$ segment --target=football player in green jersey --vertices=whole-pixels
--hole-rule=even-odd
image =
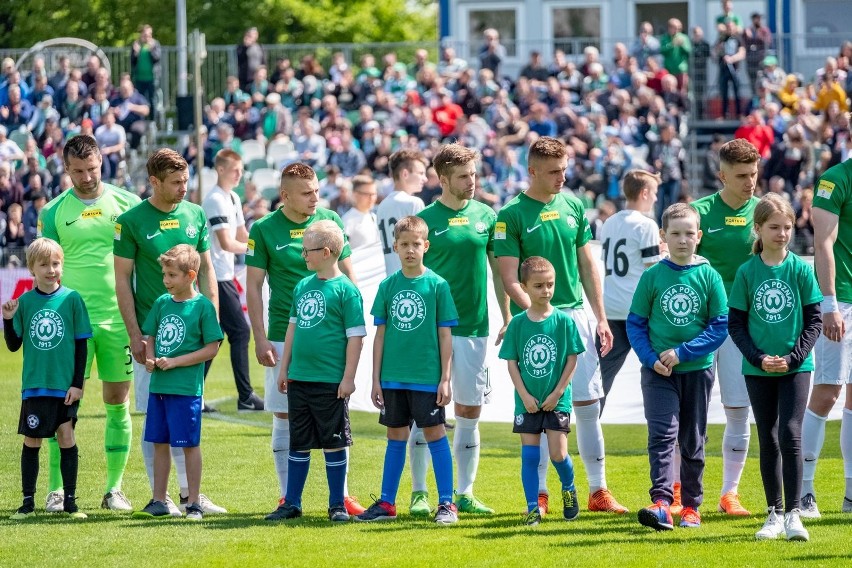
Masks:
[[[492,208],[473,199],[477,170],[478,152],[457,144],[448,144],[441,147],[433,161],[442,189],[441,197],[418,214],[428,224],[430,246],[424,257],[424,264],[448,281],[459,315],[459,325],[450,329],[453,337],[452,384],[455,405],[456,429],[453,442],[453,451],[457,473],[456,504],[460,512],[486,514],[494,512],[473,495],[473,484],[477,474],[480,452],[480,436],[478,426],[482,405],[489,402],[491,387],[486,358],[489,329],[487,297],[488,267],[490,263],[495,288],[503,321],[495,343],[500,344],[510,318],[508,302],[499,274],[499,267],[493,253],[493,239],[496,215]],[[420,476],[424,489],[428,460],[427,447],[423,442],[411,446],[413,486],[415,490]],[[423,463],[422,472],[415,471],[415,463]],[[424,459],[414,459],[417,452],[425,454]]]
[[[519,267],[524,260],[532,256],[543,256],[554,265],[557,286],[551,304],[571,314],[587,349],[578,357],[577,368],[572,384],[578,448],[588,476],[589,488],[589,510],[626,513],[627,509],[616,501],[607,488],[605,476],[605,454],[603,433],[600,424],[600,399],[604,396],[594,335],[599,337],[603,356],[611,350],[613,337],[604,311],[601,281],[590,245],[591,233],[582,202],[572,194],[562,192],[568,160],[566,146],[556,138],[542,137],[530,146],[529,161],[530,187],[503,207],[499,213],[495,229],[495,254],[498,258],[504,287],[512,302],[513,314],[530,307],[530,300],[519,281]],[[544,514],[547,509],[547,491],[544,483],[547,467],[547,449],[545,445],[540,463],[541,495],[539,510]],[[583,307],[584,290],[598,323],[594,331]]]
[[[722,277],[726,293],[730,293],[737,271],[750,257],[754,239],[753,224],[754,209],[759,200],[754,194],[759,168],[760,154],[751,143],[743,139],[735,139],[720,147],[720,180],[724,186],[719,192],[695,201],[691,205],[700,215],[700,226],[703,236],[697,250]],[[726,417],[726,424],[722,442],[723,470],[721,494],[718,509],[730,515],[743,516],[751,514],[740,503],[738,487],[745,464],[750,440],[749,409],[750,403],[742,369],[742,354],[729,336],[716,352],[714,364]]]
[[[842,512],[852,513],[852,161],[847,160],[827,170],[818,181],[813,202],[814,258],[817,277],[824,298],[822,303],[823,335],[818,339],[815,349],[815,369],[812,390],[802,429],[803,479],[801,510],[803,517],[815,518],[820,516],[816,503],[813,479],[824,439],[827,416],[840,396],[841,386],[846,385],[845,402],[841,426],[840,444],[844,463],[845,491]]]
[[[120,216],[116,222],[114,232],[114,253],[116,292],[119,308],[130,338],[130,350],[134,360],[135,402],[137,411],[146,412],[151,374],[145,368],[146,353],[141,327],[156,299],[166,292],[158,259],[160,255],[178,244],[189,244],[199,252],[201,261],[197,284],[199,291],[211,301],[218,311],[218,289],[209,251],[209,241],[206,217],[200,206],[184,201],[189,177],[187,162],[178,153],[170,149],[158,149],[147,161],[148,179],[153,191],[151,197]],[[183,502],[188,496],[185,459],[182,451],[172,451]],[[153,484],[154,446],[142,440],[143,457],[150,482]],[[204,514],[225,513],[224,509],[215,505],[202,494],[199,502]],[[167,498],[172,516],[180,516],[181,510]]]
[[[94,138],[81,134],[69,140],[63,150],[64,167],[74,186],[48,203],[40,212],[38,223],[38,235],[53,239],[63,247],[65,254],[64,284],[78,291],[86,303],[94,331],[89,343],[85,375],[88,379],[95,361],[101,385],[106,417],[104,436],[107,471],[102,508],[130,512],[132,506],[122,491],[122,480],[129,454],[132,431],[129,404],[130,381],[133,373],[127,332],[119,311],[115,295],[115,282],[112,257],[114,224],[118,216],[140,202],[139,196],[101,181],[102,156]],[[51,471],[47,510],[62,509],[61,477],[59,473],[58,450],[54,452],[55,443],[51,439],[50,466]]]

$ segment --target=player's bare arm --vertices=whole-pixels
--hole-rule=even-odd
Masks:
[[[449,404],[452,396],[450,382],[451,376],[452,354],[453,353],[452,342],[451,328],[447,327],[438,327],[439,352],[441,363],[441,378],[438,387],[437,398],[436,402],[438,406],[445,406]]]
[[[381,367],[383,354],[384,338],[386,327],[384,324],[376,326],[376,334],[373,344],[373,370],[372,383],[371,400],[374,406],[380,410],[384,408],[383,392],[381,386]]]
[[[145,364],[146,350],[145,343],[136,317],[134,295],[132,284],[135,263],[133,259],[114,256],[114,263],[116,286],[116,295],[119,309],[130,339],[131,354],[138,363]]]
[[[355,377],[359,360],[363,345],[363,337],[350,337],[347,342],[346,357],[343,377],[338,389],[338,398],[344,399],[352,395],[356,391],[355,381]]]
[[[347,257],[346,259],[342,259],[338,261],[338,266],[343,273],[355,284],[357,285],[357,281],[355,272],[351,261],[351,257]]]
[[[246,300],[248,313],[253,336],[255,340],[255,349],[258,362],[262,365],[268,367],[275,367],[278,358],[276,349],[267,338],[264,322],[264,308],[262,292],[263,284],[266,277],[266,270],[251,266],[247,266]]]
[[[236,254],[245,254],[247,250],[247,233],[244,227],[238,227],[236,238],[231,237],[229,228],[218,229],[214,231],[215,236],[222,250]],[[245,240],[240,240],[240,228],[244,234],[245,232]]]
[[[499,272],[503,286],[505,292],[511,300],[523,310],[528,309],[531,304],[528,295],[522,289],[519,281],[518,272],[520,263],[518,257],[501,256],[497,258],[499,267]]]
[[[488,252],[488,260],[490,265],[495,293],[503,322],[498,332],[495,345],[499,345],[503,340],[509,322],[511,318],[509,296],[506,294],[500,269],[500,265],[493,253]]]
[[[289,373],[289,366],[292,360],[292,344],[295,333],[295,324],[289,322],[285,337],[284,347],[282,353],[281,364],[277,380],[277,384],[279,392],[286,394],[288,389]]]
[[[836,275],[836,267],[833,246],[838,236],[839,215],[820,208],[812,208],[814,234],[814,256],[815,268],[820,289],[824,297],[836,297],[835,281]],[[823,323],[823,333],[829,340],[839,342],[845,334],[845,324],[839,311],[823,311],[822,315]]]
[[[539,401],[532,396],[526,388],[521,377],[519,367],[516,360],[508,360],[508,371],[514,387],[518,393],[522,401],[527,412],[532,413],[538,412],[539,408]]]
[[[573,378],[574,373],[576,369],[577,355],[570,355],[567,360],[559,381],[554,389],[542,403],[541,410],[546,411],[551,411],[555,409],[559,401]]]
[[[210,300],[214,306],[218,320],[219,313],[218,292],[218,285],[216,279],[215,271],[212,265],[212,260],[209,250],[200,254],[201,260],[198,278],[199,291]]]

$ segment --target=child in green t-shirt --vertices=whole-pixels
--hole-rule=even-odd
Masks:
[[[538,502],[540,447],[541,433],[546,433],[551,461],[558,473],[562,484],[563,515],[566,520],[575,520],[580,512],[574,482],[573,464],[567,450],[567,434],[570,430],[570,414],[572,410],[571,383],[577,362],[577,354],[586,351],[572,317],[565,312],[554,308],[550,303],[555,289],[555,272],[551,263],[542,257],[533,256],[524,260],[520,268],[520,284],[532,303],[527,310],[515,316],[510,322],[499,354],[500,358],[507,360],[509,373],[515,388],[515,414],[513,432],[521,434],[521,477],[528,509],[526,525],[538,525],[543,517]]]
[[[663,212],[661,236],[668,247],[669,256],[643,273],[636,288],[627,321],[628,338],[642,364],[641,383],[648,434],[652,505],[639,511],[639,523],[657,530],[673,530],[671,507],[674,487],[673,455],[679,442],[681,458],[680,474],[683,509],[680,513],[680,527],[699,528],[701,519],[698,508],[703,499],[704,450],[708,405],[713,383],[713,353],[727,337],[727,307],[725,291],[721,277],[706,260],[694,253],[702,237],[699,214],[686,204],[673,204]]]
[[[344,522],[350,519],[344,503],[348,457],[346,449],[352,444],[348,411],[348,398],[355,390],[355,377],[366,329],[364,321],[362,297],[357,287],[339,268],[338,260],[344,247],[344,235],[339,226],[332,220],[321,220],[310,225],[303,234],[302,253],[308,269],[316,273],[301,280],[295,287],[285,339],[277,389],[288,396],[290,429],[289,474],[284,502],[266,519],[283,520],[302,516],[302,495],[309,469],[312,449],[323,449],[329,490],[328,518],[335,522]]]
[[[377,329],[373,352],[373,381],[371,400],[381,412],[379,422],[387,428],[388,443],[385,455],[381,495],[366,512],[355,518],[360,521],[392,520],[396,518],[396,498],[405,461],[406,451],[412,421],[423,430],[432,458],[439,498],[439,503],[434,519],[437,524],[457,523],[457,510],[453,502],[453,462],[446,434],[444,408],[451,400],[450,374],[452,353],[451,327],[458,324],[458,316],[448,283],[423,264],[423,256],[429,247],[427,223],[419,217],[407,216],[398,221],[394,228],[394,249],[400,258],[402,269],[388,276],[380,285],[371,311]]]
[[[743,356],[742,366],[760,441],[760,466],[768,509],[768,518],[756,535],[757,540],[774,539],[784,534],[788,540],[809,540],[809,534],[800,521],[800,491],[802,480],[802,455],[800,443],[802,427],[814,363],[811,352],[819,336],[822,324],[820,305],[822,298],[812,267],[787,249],[795,221],[795,213],[785,198],[770,193],[763,197],[754,209],[754,229],[758,237],[753,246],[754,256],[737,270],[729,301],[730,315],[729,332]]]
[[[64,493],[63,511],[75,519],[88,518],[76,505],[76,488],[79,458],[74,431],[84,380],[88,340],[93,334],[86,309],[80,294],[60,284],[64,255],[60,244],[48,238],[37,238],[27,249],[26,264],[34,279],[34,289],[3,304],[4,336],[8,349],[13,352],[23,347],[22,401],[18,431],[24,438],[21,456],[23,505],[9,518],[22,521],[34,514],[34,498],[39,467],[39,452],[43,439],[57,436]]]
[[[191,245],[178,244],[159,256],[158,261],[162,268],[163,282],[168,292],[156,299],[142,327],[146,345],[146,368],[151,374],[147,419],[144,435],[145,441],[154,444],[154,477],[153,498],[142,511],[134,513],[134,517],[166,517],[170,515],[168,507],[165,503],[171,460],[170,446],[183,448],[186,464],[189,495],[186,510],[186,520],[202,520],[203,512],[199,501],[202,464],[200,447],[202,402],[205,362],[214,358],[224,336],[218,322],[215,307],[206,297],[198,293],[194,286],[200,266],[200,255]]]

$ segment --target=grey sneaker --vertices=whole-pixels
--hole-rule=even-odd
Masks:
[[[203,518],[203,511],[201,506],[197,503],[192,503],[186,507],[186,520],[193,521],[201,521]]]
[[[137,511],[132,514],[132,518],[150,519],[151,518],[166,518],[171,516],[169,508],[164,502],[152,499],[141,511]]]
[[[434,519],[434,523],[442,525],[447,525],[456,523],[458,520],[456,505],[451,502],[445,502],[440,504],[439,503]]]
[[[847,498],[849,497],[844,497],[844,498],[841,511],[843,513],[852,513],[852,499]]]
[[[132,511],[133,507],[121,490],[113,490],[103,496],[101,508],[104,509],[119,511]]]
[[[62,489],[55,491],[51,491],[47,496],[45,510],[51,513],[59,513],[64,511],[64,490]]]
[[[226,509],[213,503],[205,494],[199,494],[198,504],[201,508],[204,514],[208,515],[223,514],[227,513]],[[178,507],[181,511],[187,511],[189,504],[188,497],[182,497],[181,495]]]
[[[800,516],[803,518],[808,518],[819,519],[821,516],[816,503],[815,495],[811,493],[808,493],[802,496],[801,501]]]
[[[809,541],[809,534],[802,524],[800,518],[800,509],[794,509],[784,515],[784,526],[787,540],[796,541]]]
[[[302,509],[285,502],[280,504],[276,510],[265,516],[265,520],[270,521],[275,521],[293,519],[298,518],[302,516]]]
[[[264,402],[256,393],[252,393],[246,401],[238,400],[237,407],[237,412],[242,412],[265,411]]]
[[[343,503],[339,503],[331,506],[328,510],[328,516],[330,521],[335,522],[347,522],[350,520],[350,516],[347,511]]]

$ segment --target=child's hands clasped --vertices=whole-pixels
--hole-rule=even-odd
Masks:
[[[785,359],[779,356],[766,356],[761,363],[762,370],[769,373],[786,373],[789,371],[789,367]]]

